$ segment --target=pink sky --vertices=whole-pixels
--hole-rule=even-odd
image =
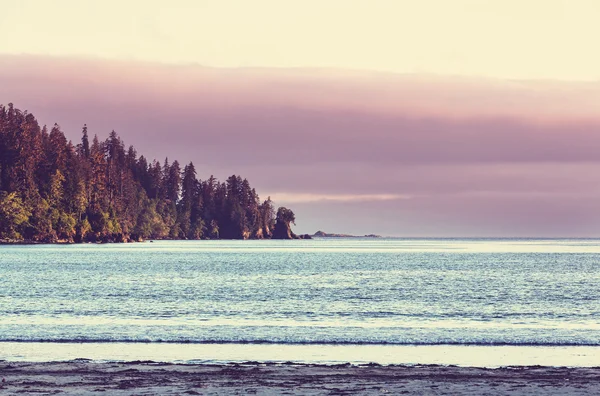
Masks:
[[[528,81],[318,69],[214,68],[134,62],[36,56],[0,55],[0,103],[13,102],[17,108],[33,112],[42,124],[59,123],[69,138],[78,143],[82,124],[87,123],[89,130],[103,138],[113,129],[148,158],[194,161],[201,179],[213,174],[222,179],[235,172],[248,178],[264,199],[270,193],[278,203],[295,209],[299,232],[326,231],[411,236],[600,236],[600,215],[597,208],[600,197],[600,117],[596,109],[600,99],[600,83],[586,82]]]

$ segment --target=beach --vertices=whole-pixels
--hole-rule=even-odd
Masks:
[[[195,365],[149,362],[110,363],[85,360],[77,360],[68,362],[49,362],[39,363],[17,362],[0,362],[0,376],[3,380],[0,389],[0,395],[38,394],[85,395],[89,394],[146,395],[154,394],[169,395],[220,395],[243,394],[361,395],[388,394],[425,395],[461,394],[465,395],[498,394],[523,395],[579,395],[600,393],[600,368],[561,368],[536,366],[522,367],[507,367],[492,369],[449,366],[425,366],[335,365],[325,365],[266,363],[251,362],[238,364],[212,365]]]
[[[599,280],[600,243],[596,240],[413,240],[374,238],[361,240],[255,241],[160,241],[150,244],[109,244],[4,246],[1,254],[0,343],[0,395],[36,394],[103,395],[357,394],[548,395],[600,394],[600,320]]]

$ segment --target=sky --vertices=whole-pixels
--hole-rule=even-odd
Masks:
[[[213,174],[222,179],[234,173],[247,177],[264,199],[267,195],[296,212],[298,232],[323,231],[420,237],[600,236],[600,215],[596,209],[600,200],[600,55],[594,38],[600,37],[600,2],[593,0],[428,0],[226,1],[184,1],[0,0],[0,101],[34,113],[42,125],[58,122],[68,138],[78,141],[83,123],[103,138],[113,129],[148,158],[194,161],[201,179]]]

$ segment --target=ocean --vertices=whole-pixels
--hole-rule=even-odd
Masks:
[[[281,241],[161,241],[127,244],[38,245],[0,246],[0,360],[22,360],[43,361],[85,358],[100,360],[149,360],[197,363],[235,361],[289,361],[314,363],[449,364],[484,366],[541,364],[581,366],[600,366],[600,240],[464,239],[323,238],[311,240]]]

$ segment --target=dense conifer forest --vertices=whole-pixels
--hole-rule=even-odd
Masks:
[[[40,127],[33,114],[19,110],[9,104],[0,106],[0,241],[63,242],[122,242],[149,239],[202,239],[295,238],[288,225],[295,222],[293,211],[282,207],[276,212],[270,198],[261,202],[257,193],[247,180],[235,175],[221,183],[212,176],[205,180],[198,180],[193,162],[183,166],[176,160],[150,161],[137,153],[132,145],[127,148],[119,136],[113,130],[103,142],[95,135],[90,139],[85,124],[82,131],[81,142],[75,145],[67,140],[57,123],[51,129]]]

